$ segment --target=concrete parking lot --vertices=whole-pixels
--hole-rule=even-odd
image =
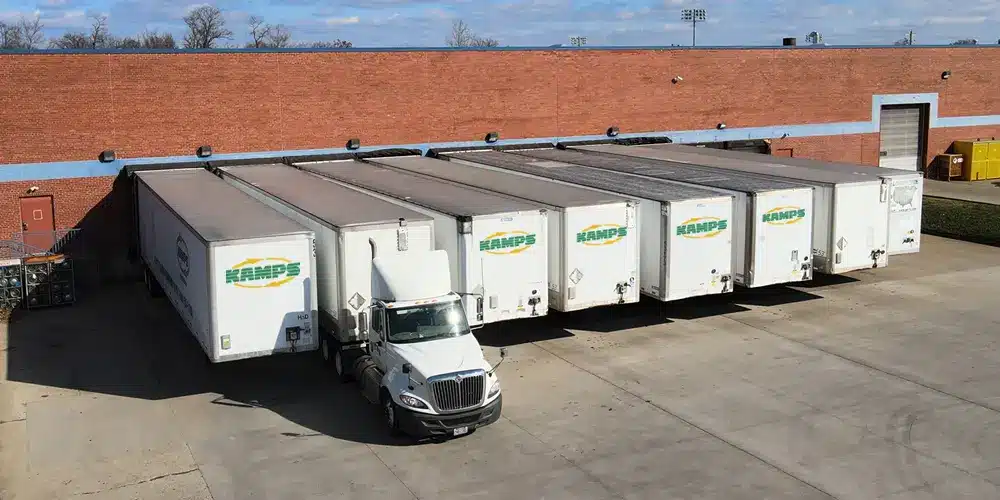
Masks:
[[[511,356],[500,369],[505,393],[504,417],[496,424],[459,439],[417,445],[385,435],[379,410],[365,403],[352,385],[340,385],[309,355],[295,355],[210,366],[165,301],[147,298],[139,285],[111,288],[68,308],[20,313],[12,321],[0,346],[0,498],[175,499],[315,498],[400,499],[503,498],[538,499],[859,499],[1000,498],[1000,249],[926,236],[920,255],[893,258],[889,267],[795,287],[780,287],[718,299],[685,301],[663,308],[656,303],[513,324],[477,333],[492,360],[499,346],[509,346]]]

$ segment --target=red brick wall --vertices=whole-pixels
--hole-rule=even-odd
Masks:
[[[778,150],[791,149],[792,156],[798,157],[877,166],[878,162],[879,134],[861,134],[798,138],[772,139],[771,147],[773,154],[779,154]]]
[[[713,128],[719,121],[734,127],[870,120],[872,94],[939,92],[941,116],[1000,114],[1000,94],[992,90],[1000,79],[995,47],[976,48],[934,48],[575,51],[283,53],[32,55],[0,55],[0,163],[93,159],[101,149],[113,148],[123,157],[189,154],[200,144],[210,144],[219,152],[339,147],[350,137],[359,137],[365,145],[479,139],[492,129],[507,138],[599,134],[614,123],[624,132]],[[830,152],[871,162],[865,137],[849,139],[801,139],[795,142],[803,151]],[[953,71],[949,81],[939,79],[944,69]],[[673,76],[684,77],[677,85],[670,82]]]
[[[0,183],[0,239],[9,239],[13,233],[20,231],[20,198],[28,196],[38,196],[49,195],[53,196],[55,225],[57,230],[77,227],[92,209],[99,206],[111,191],[115,177],[94,177],[53,180]],[[37,191],[30,194],[26,192],[32,187],[39,187]]]

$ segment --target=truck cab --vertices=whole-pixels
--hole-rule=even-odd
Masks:
[[[386,425],[391,433],[401,432],[415,437],[458,436],[494,422],[500,418],[502,402],[499,380],[470,328],[460,295],[451,291],[447,252],[439,250],[375,257],[372,262],[372,301],[368,310],[367,353],[355,363],[355,370],[365,396],[382,407]],[[507,352],[501,349],[501,360]]]

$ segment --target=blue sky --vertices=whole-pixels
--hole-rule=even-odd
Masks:
[[[9,21],[21,15],[40,15],[49,38],[68,30],[85,30],[92,14],[107,14],[113,34],[124,36],[147,30],[172,31],[179,40],[185,29],[181,19],[190,8],[209,3],[223,10],[234,36],[233,44],[246,42],[246,17],[256,13],[268,22],[287,26],[296,41],[346,39],[361,47],[412,46],[442,46],[454,19],[464,19],[478,34],[498,38],[503,46],[567,44],[570,36],[586,36],[590,45],[688,45],[691,41],[691,27],[679,21],[680,8],[706,8],[710,20],[698,27],[698,45],[775,45],[785,36],[803,38],[808,31],[820,31],[828,44],[887,44],[902,37],[912,28],[916,43],[947,43],[962,38],[976,38],[981,43],[996,44],[1000,34],[1000,0],[737,0],[376,0],[36,0],[0,0],[0,21]]]

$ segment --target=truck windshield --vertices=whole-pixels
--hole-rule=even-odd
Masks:
[[[392,343],[412,343],[444,338],[457,337],[471,332],[461,302],[455,301],[448,303],[416,306],[399,309],[386,309],[388,341]]]

